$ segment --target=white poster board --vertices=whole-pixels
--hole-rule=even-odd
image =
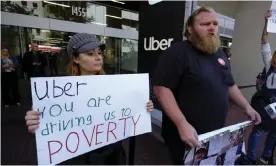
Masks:
[[[267,31],[271,33],[276,33],[276,0],[273,0],[272,3],[271,8],[272,12],[272,16],[268,19]]]
[[[185,153],[183,159],[185,165],[235,165],[236,161],[241,154],[241,153],[245,153],[244,142],[245,128],[253,123],[251,121],[247,121],[219,129],[214,131],[199,135],[199,140],[202,144],[202,146],[197,148],[189,149],[185,149]]]
[[[127,75],[110,75],[88,76],[56,77],[32,78],[31,80],[33,107],[38,109],[41,114],[39,127],[36,131],[36,139],[38,162],[39,165],[54,165],[85,153],[116,142],[129,137],[151,132],[151,121],[150,114],[146,110],[146,105],[149,100],[149,78],[148,74],[131,74]]]

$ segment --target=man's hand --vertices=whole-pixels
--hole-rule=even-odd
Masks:
[[[246,107],[245,114],[246,112],[247,116],[249,116],[250,120],[251,120],[256,124],[260,124],[261,122],[261,118],[259,114],[260,113],[258,113],[250,106],[249,105],[247,109]]]
[[[184,122],[177,127],[178,129],[178,131],[182,141],[183,141],[187,144],[192,148],[196,147],[200,147],[201,145],[199,141],[198,140],[198,135],[196,131],[192,125],[191,125],[186,121]]]
[[[267,10],[266,14],[265,15],[265,20],[268,20],[272,15],[272,10]]]

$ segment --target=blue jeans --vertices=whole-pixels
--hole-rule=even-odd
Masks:
[[[259,126],[254,126],[252,131],[249,137],[248,144],[248,146],[247,155],[250,160],[256,160],[256,155],[258,148],[259,143],[261,139],[261,138],[266,131]],[[272,156],[272,150],[276,143],[276,133],[271,131],[268,131],[268,134],[265,143],[264,149],[262,155],[263,156],[267,158],[273,157]]]

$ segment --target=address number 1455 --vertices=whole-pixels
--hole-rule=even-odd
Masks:
[[[81,7],[76,7],[72,6],[72,15],[80,16],[84,16],[82,17],[86,16],[86,9]]]

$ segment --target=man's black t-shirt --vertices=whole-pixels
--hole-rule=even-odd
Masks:
[[[216,54],[208,55],[196,48],[188,41],[183,41],[173,45],[162,54],[159,59],[153,77],[153,86],[163,86],[171,89],[177,102],[179,107],[188,121],[196,130],[200,134],[204,133],[224,127],[224,125],[228,108],[228,90],[229,86],[233,86],[234,84],[229,62],[222,51],[220,49]],[[163,113],[162,135],[166,139],[171,139],[177,137],[179,138],[178,132],[176,127],[170,119]]]

